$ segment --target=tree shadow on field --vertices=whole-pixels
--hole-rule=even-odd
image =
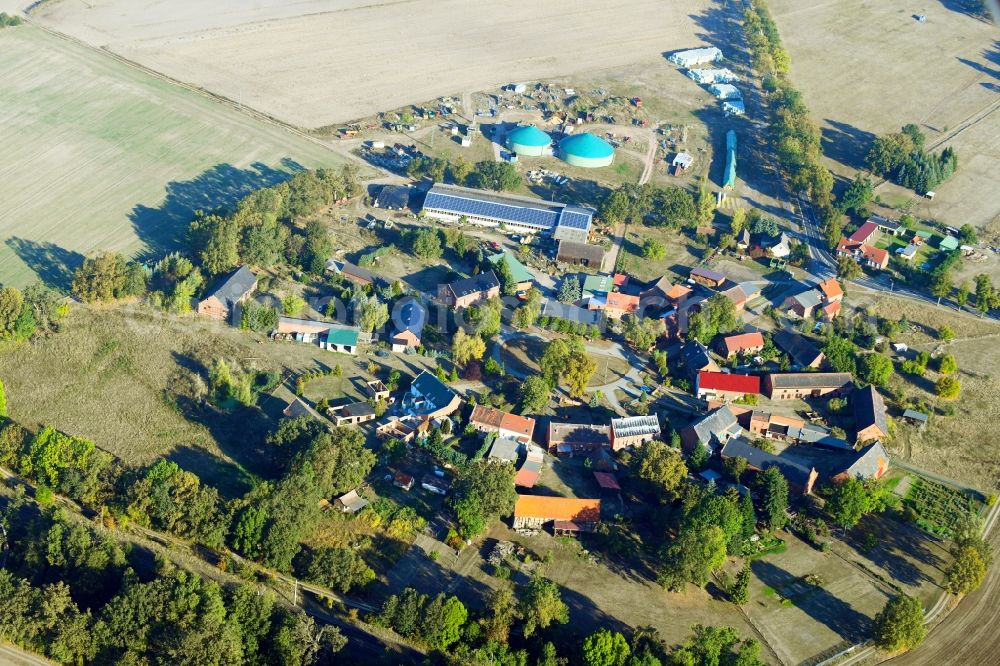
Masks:
[[[869,637],[871,625],[871,619],[820,586],[813,585],[765,560],[756,560],[750,564],[754,575],[765,585],[775,590],[783,597],[791,601],[794,606],[845,639],[854,642],[859,642]]]
[[[182,445],[174,448],[164,457],[168,460],[175,463],[183,469],[197,475],[203,484],[216,488],[223,497],[230,498],[240,497],[251,489],[252,484],[248,476],[239,466],[220,458],[209,451],[197,446],[187,445]]]
[[[692,14],[688,17],[700,28],[705,31],[694,36],[709,45],[720,49],[728,61],[746,61],[741,33],[741,25],[734,20],[742,13],[730,7],[728,3],[719,3],[698,14]],[[663,55],[669,56],[669,52]]]
[[[24,263],[48,286],[68,292],[70,290],[74,272],[84,262],[84,256],[77,252],[65,249],[48,241],[34,241],[14,236],[5,241],[6,245],[13,250]]]
[[[981,73],[1000,80],[1000,70],[992,68],[988,65],[965,58],[960,57],[956,59],[962,63]],[[994,61],[998,56],[987,53],[987,58]]]
[[[166,253],[182,249],[187,228],[196,211],[231,211],[239,200],[258,189],[276,185],[289,179],[295,172],[303,170],[302,165],[287,157],[280,161],[280,168],[273,168],[258,161],[243,169],[227,163],[215,165],[192,179],[184,181],[171,181],[166,185],[164,201],[156,209],[143,204],[136,204],[129,216],[137,235],[146,247],[145,258],[157,258]]]
[[[195,395],[184,392],[172,392],[168,390],[166,398],[173,404],[179,414],[189,421],[205,427],[222,452],[234,462],[237,469],[230,469],[221,475],[218,470],[234,465],[215,457],[210,452],[188,446],[175,449],[180,457],[176,461],[192,471],[205,478],[210,484],[218,487],[221,492],[239,490],[242,485],[245,492],[249,474],[271,479],[278,471],[265,444],[265,438],[272,429],[273,422],[261,408],[238,406],[229,409],[222,409]],[[208,371],[204,364],[192,356],[175,351],[171,353],[178,366],[202,377],[207,376]]]
[[[989,15],[986,11],[981,0],[940,0],[943,7],[951,11],[969,16],[985,22],[989,22]]]
[[[864,158],[875,138],[874,134],[845,123],[827,118],[824,122],[828,125],[821,128],[821,141],[823,153],[828,157],[846,166],[856,169],[864,169]]]

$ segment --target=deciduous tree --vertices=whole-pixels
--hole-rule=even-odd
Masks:
[[[887,602],[883,610],[877,614],[874,620],[874,629],[875,639],[878,646],[888,651],[907,650],[915,648],[922,642],[925,635],[923,609],[919,600],[904,594],[900,594]]]

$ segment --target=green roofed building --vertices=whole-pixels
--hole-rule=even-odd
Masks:
[[[593,168],[608,166],[612,164],[614,156],[614,149],[608,142],[590,133],[581,133],[566,137],[559,144],[559,152],[563,160],[574,166]]]
[[[945,236],[940,242],[937,249],[944,251],[954,251],[958,249],[959,245],[959,241],[956,237],[952,236]]]
[[[734,187],[736,179],[736,160],[737,138],[734,130],[729,130],[726,135],[726,160],[723,184],[723,188],[730,188]]]
[[[488,259],[492,265],[498,265],[502,259],[510,270],[511,275],[519,290],[525,290],[531,287],[535,277],[516,257],[511,251],[505,251],[489,256]]]
[[[611,292],[613,284],[612,276],[608,275],[588,275],[583,282],[582,289],[584,297],[592,297],[598,295],[605,295]]]
[[[552,142],[551,137],[546,133],[533,125],[522,125],[512,130],[507,134],[506,145],[515,154],[523,156],[541,156],[548,153]]]
[[[355,327],[337,326],[332,326],[321,338],[321,347],[327,350],[341,353],[356,354],[358,349],[359,337],[359,329]]]

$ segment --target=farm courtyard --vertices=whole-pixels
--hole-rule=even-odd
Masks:
[[[116,250],[131,255],[148,251],[158,254],[176,247],[194,211],[230,204],[253,189],[283,180],[292,169],[340,164],[344,159],[320,144],[231,109],[206,96],[182,88],[32,26],[0,32],[0,67],[6,72],[0,122],[4,158],[0,171],[0,283],[22,287],[40,277],[55,286],[66,287],[73,269],[89,251]]]

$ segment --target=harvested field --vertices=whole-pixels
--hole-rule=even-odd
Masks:
[[[661,59],[661,53],[705,43],[695,19],[711,4],[706,0],[555,0],[543,3],[520,0],[502,3],[478,3],[467,0],[410,0],[402,3],[389,0],[309,0],[292,4],[275,0],[249,4],[233,0],[208,3],[186,0],[165,5],[154,0],[108,0],[92,6],[66,0],[44,4],[32,17],[50,27],[110,50],[177,79],[192,83],[297,125],[316,128],[439,96],[477,90],[512,81],[544,78]]]
[[[5,203],[0,215],[0,283],[22,286],[39,277],[57,286],[66,286],[72,270],[85,254],[102,248],[132,254],[147,250],[159,253],[175,246],[194,211],[231,203],[252,189],[283,180],[292,169],[336,164],[344,159],[316,142],[234,111],[207,97],[179,87],[29,25],[0,31],[0,65],[6,73],[0,121],[4,158],[0,171],[0,197]]]
[[[791,55],[792,77],[822,129],[824,151],[837,175],[849,178],[863,166],[864,155],[875,135],[898,130],[904,123],[917,123],[926,134],[929,148],[955,147],[959,155],[959,171],[938,189],[934,202],[915,198],[913,193],[888,184],[877,191],[882,197],[914,199],[914,213],[959,226],[967,221],[981,229],[1000,214],[1000,200],[981,193],[995,190],[995,175],[1000,169],[1000,109],[997,34],[994,26],[950,8],[960,3],[942,2],[909,7],[898,3],[843,0],[821,3],[803,3],[797,0],[774,0],[771,4],[782,37]],[[926,14],[926,22],[915,21],[914,12]]]

